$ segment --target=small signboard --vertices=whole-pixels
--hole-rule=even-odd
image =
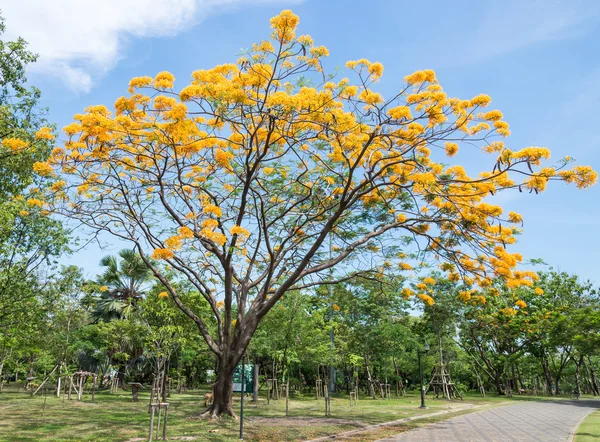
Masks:
[[[253,364],[245,364],[243,367],[240,363],[236,368],[233,374],[233,392],[242,392],[242,368],[245,372],[245,385],[244,392],[249,393],[253,392]]]

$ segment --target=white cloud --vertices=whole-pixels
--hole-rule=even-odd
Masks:
[[[209,15],[233,7],[264,3],[293,3],[293,1],[271,0],[3,0],[1,8],[7,27],[7,35],[10,39],[19,35],[29,42],[29,48],[41,56],[31,68],[42,73],[59,77],[70,88],[79,92],[88,92],[92,87],[95,79],[114,67],[118,61],[128,37],[157,37],[174,35],[197,23]]]

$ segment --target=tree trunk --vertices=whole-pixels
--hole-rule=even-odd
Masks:
[[[505,393],[502,387],[501,379],[501,375],[498,375],[496,372],[494,378],[494,383],[497,390],[497,394],[500,395],[504,395]]]
[[[579,359],[580,360],[577,360],[573,359],[576,365],[575,377],[576,383],[576,392],[578,396],[577,395],[577,399],[581,393],[580,371],[580,368],[583,362],[583,355],[581,355]]]
[[[253,378],[253,395],[252,400],[253,402],[257,402],[259,397],[259,371],[260,367],[258,363],[254,363]]]
[[[368,356],[365,354],[364,356],[365,366],[367,374],[368,384],[368,393],[374,400],[375,398],[375,392],[373,384],[373,381],[369,367],[369,363]]]
[[[125,369],[125,364],[120,363],[119,366],[117,375],[118,383],[118,388],[124,389]]]
[[[528,390],[527,389],[520,370],[518,364],[516,368],[519,383],[520,387],[519,388],[524,391]]]
[[[594,396],[596,396],[600,394],[600,390],[598,386],[597,380],[595,372],[590,356],[588,354],[587,358],[588,362],[587,366],[590,373],[590,375],[592,386]]]
[[[235,417],[232,404],[233,384],[233,373],[235,369],[235,363],[228,361],[220,361],[219,366],[219,370],[217,373],[216,382],[213,387],[213,402],[203,414],[213,418],[217,418],[223,415],[229,415]]]

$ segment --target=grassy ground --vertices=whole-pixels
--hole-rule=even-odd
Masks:
[[[113,441],[146,440],[149,422],[147,392],[140,392],[140,402],[133,403],[129,392],[113,394],[105,392],[97,394],[94,403],[87,394],[82,402],[38,394],[32,399],[29,394],[9,390],[0,394],[0,441],[35,441],[44,440]],[[290,399],[289,417],[285,417],[285,400],[272,400],[269,406],[262,397],[256,405],[247,399],[245,403],[244,438],[251,441],[298,441],[360,428],[365,426],[438,411],[461,408],[468,404],[492,405],[507,401],[505,397],[487,397],[469,396],[463,401],[450,402],[428,398],[428,410],[418,409],[419,398],[414,394],[399,399],[377,400],[362,397],[357,406],[350,407],[347,397],[331,399],[331,416],[324,417],[324,401],[310,396]],[[171,440],[195,440],[216,442],[237,440],[240,423],[229,418],[218,421],[205,420],[198,417],[203,407],[202,392],[196,391],[183,394],[173,394],[170,399],[168,435]],[[363,441],[372,440],[456,415],[452,413],[438,417],[421,420],[353,437],[351,441]],[[531,397],[516,397],[512,400],[536,400]],[[239,396],[236,396],[235,408],[239,413]]]
[[[577,430],[575,437],[574,442],[600,442],[600,411],[595,411],[586,417],[582,423]]]

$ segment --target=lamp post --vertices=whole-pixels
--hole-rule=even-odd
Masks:
[[[423,372],[421,362],[421,354],[426,354],[430,348],[426,341],[423,346],[423,350],[417,349],[418,362],[419,370],[420,384],[420,388],[421,404],[419,408],[423,409],[427,409],[427,406],[425,404],[425,394],[423,382]]]

